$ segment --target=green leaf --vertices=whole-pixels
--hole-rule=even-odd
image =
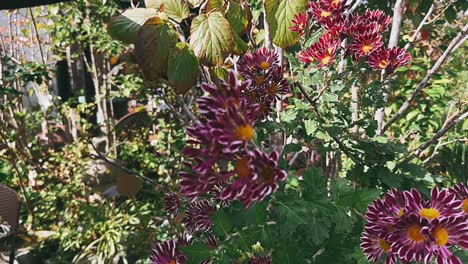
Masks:
[[[211,254],[210,249],[205,243],[201,242],[197,242],[195,243],[181,248],[184,254],[187,258],[187,262],[190,263],[199,263],[210,258]]]
[[[185,93],[192,88],[195,84],[198,78],[199,72],[199,61],[198,59],[189,45],[185,43],[178,43],[175,48],[171,53],[169,57],[168,68],[167,73],[168,79],[174,86],[176,90],[176,93],[181,94]]]
[[[156,81],[166,73],[169,55],[172,49],[174,49],[178,40],[177,36],[173,29],[166,24],[159,25],[149,24],[142,27],[138,34],[135,46],[135,53],[137,62],[140,66],[146,78],[151,81]]]
[[[285,48],[293,45],[298,42],[299,38],[299,34],[296,32],[291,32],[289,28],[293,25],[292,21],[295,15],[295,14],[306,11],[307,0],[265,0],[266,19],[269,26],[270,35],[272,42],[282,48]]]
[[[203,1],[204,0],[187,0],[191,8],[196,8],[200,6]]]
[[[112,17],[107,27],[109,35],[113,38],[121,41],[127,44],[133,44],[135,41],[139,30],[149,19],[157,16],[157,13],[155,9],[137,8],[129,9],[117,16]]]
[[[213,12],[225,12],[226,8],[224,1],[225,0],[206,0],[205,4],[206,5],[202,6],[202,13],[206,13],[207,14]]]
[[[232,52],[235,54],[240,55],[244,54],[248,49],[248,44],[240,37],[236,34],[233,35],[234,40],[234,44]]]
[[[226,12],[226,18],[229,22],[231,26],[233,33],[241,35],[241,34],[245,33],[249,25],[250,20],[251,16],[250,11],[248,5],[245,5],[245,3],[238,3],[234,1],[230,1],[229,4],[228,10]]]
[[[146,7],[150,7],[155,8],[163,12],[164,12],[171,18],[178,22],[180,22],[185,19],[189,17],[190,13],[189,7],[187,1],[185,0],[145,0],[145,3]]]
[[[307,134],[309,136],[314,134],[318,127],[316,122],[312,120],[304,120],[305,129]]]
[[[190,43],[196,55],[200,58],[201,62],[207,65],[213,65],[217,66],[222,65],[226,56],[231,52],[233,44],[233,35],[229,23],[220,12],[214,12],[209,14],[202,14],[196,17],[192,22],[191,29]]]
[[[297,115],[298,114],[296,110],[292,109],[290,109],[287,111],[282,113],[281,116],[281,121],[288,123],[296,119]]]
[[[228,213],[223,210],[225,209],[220,209],[214,214],[213,214],[211,218],[213,226],[213,231],[215,235],[221,238],[221,237],[225,237],[229,235],[233,224],[231,218],[230,218]]]

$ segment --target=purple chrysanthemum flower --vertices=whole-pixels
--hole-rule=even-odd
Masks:
[[[173,192],[169,192],[164,195],[164,205],[166,210],[170,215],[174,216],[178,214],[181,203],[179,196]]]
[[[178,248],[178,245],[175,240],[170,240],[156,244],[153,250],[153,254],[151,257],[151,264],[186,264],[186,258],[183,254]]]
[[[380,238],[377,234],[364,231],[362,234],[361,239],[362,243],[360,245],[368,261],[372,261],[376,264],[382,257],[385,253],[385,264],[397,264],[397,257],[396,253],[392,252],[391,248],[391,244],[384,238]]]
[[[430,228],[426,231],[431,241],[431,253],[426,256],[425,263],[429,263],[432,258],[436,258],[436,264],[460,264],[462,263],[460,259],[452,254],[452,253],[447,247],[455,245],[459,246],[465,249],[468,249],[468,220],[466,216],[459,216],[455,217],[449,217],[441,219],[442,220],[437,219],[431,222]]]
[[[242,59],[238,63],[238,68],[239,72],[244,79],[251,81],[253,85],[259,86],[263,85],[265,80],[269,77],[271,69],[279,66],[279,58],[277,53],[264,47],[259,49],[252,53],[248,53],[244,55]]]
[[[405,198],[403,192],[399,191],[393,188],[390,192],[386,193],[384,199],[376,199],[368,208],[365,214],[365,218],[367,222],[365,226],[365,230],[370,233],[376,234],[380,234],[381,237],[386,236],[393,228],[393,226],[398,220],[401,217],[405,214]]]
[[[467,214],[468,216],[468,185],[465,185],[464,183],[460,183],[450,188],[449,191],[450,192],[455,194],[457,199],[462,202],[462,208],[466,216]]]
[[[238,177],[235,181],[230,184],[221,194],[221,199],[227,199],[231,200],[239,198],[244,203],[245,207],[249,207],[253,201],[262,201],[265,197],[273,192],[275,192],[278,187],[278,182],[286,180],[286,172],[280,169],[277,164],[279,157],[278,153],[274,151],[269,155],[259,150],[255,150],[253,151],[249,151],[246,156],[240,159],[236,162],[234,171]]]
[[[263,256],[257,256],[249,259],[249,264],[271,264],[272,262],[272,261],[271,257],[266,255],[261,255]]]
[[[219,241],[218,240],[214,234],[210,233],[208,235],[207,233],[205,240],[204,238],[204,243],[209,246],[212,250],[217,249],[220,245]]]
[[[430,241],[427,235],[424,235],[425,231],[429,228],[427,219],[422,218],[415,214],[411,213],[409,215],[405,215],[400,218],[397,223],[393,226],[394,230],[393,232],[389,234],[387,240],[391,245],[392,252],[396,253],[400,259],[407,262],[416,261],[421,262],[430,252]]]
[[[451,193],[446,190],[439,191],[438,188],[433,188],[431,192],[431,199],[428,201],[423,201],[420,194],[417,190],[413,189],[409,192],[405,192],[405,196],[407,200],[407,209],[412,212],[429,221],[440,218],[460,215],[461,213],[460,206],[461,208],[462,202],[457,200],[455,194]]]
[[[189,172],[182,171],[178,174],[181,179],[179,183],[181,187],[180,192],[185,196],[192,199],[200,196],[212,190],[213,186],[218,182],[218,175],[211,170],[205,173]]]
[[[187,230],[192,233],[198,231],[207,231],[211,228],[212,222],[210,216],[217,210],[209,201],[205,200],[201,200],[199,201],[195,201],[191,203],[185,211],[186,215],[184,221],[183,221]]]

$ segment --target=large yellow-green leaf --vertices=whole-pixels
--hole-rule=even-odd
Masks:
[[[270,36],[272,42],[282,48],[285,48],[294,45],[299,40],[299,36],[297,32],[292,32],[288,29],[292,26],[292,21],[296,13],[304,12],[307,4],[307,0],[265,0],[266,19],[269,26]]]
[[[150,81],[157,81],[160,77],[164,76],[167,68],[170,51],[175,47],[178,40],[176,33],[168,24],[146,24],[139,31],[135,45],[135,51],[136,59],[146,79]]]
[[[187,1],[185,0],[145,0],[145,3],[146,7],[150,7],[155,8],[163,12],[164,12],[171,18],[178,22],[180,22],[188,17],[190,13]]]
[[[191,89],[195,84],[198,78],[199,72],[199,61],[198,59],[189,45],[181,42],[177,44],[175,49],[173,49],[169,57],[168,68],[167,73],[168,79],[175,89],[176,93],[181,94],[185,93]]]
[[[226,6],[225,5],[224,0],[206,0],[206,1],[202,7],[202,13],[207,13],[214,12],[218,11],[223,12],[226,10]]]
[[[203,1],[204,0],[187,0],[191,8],[196,8],[200,6]]]
[[[250,12],[249,6],[247,4],[243,3],[238,3],[234,1],[230,1],[228,9],[226,12],[226,18],[230,23],[232,29],[234,33],[239,34],[243,34],[248,29],[249,25],[250,22],[252,18]]]
[[[191,30],[190,43],[196,55],[200,58],[201,62],[207,65],[221,65],[228,54],[232,51],[233,41],[233,34],[229,23],[219,11],[207,14],[201,14],[192,21]]]
[[[139,30],[149,19],[157,16],[157,13],[155,9],[145,8],[133,8],[135,9],[130,9],[117,16],[112,17],[108,25],[108,31],[111,36],[115,39],[120,40],[128,44],[134,44],[137,34]]]

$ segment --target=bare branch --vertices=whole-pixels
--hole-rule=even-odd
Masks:
[[[433,3],[429,9],[425,16],[420,23],[413,34],[413,35],[410,42],[407,43],[404,48],[406,50],[410,47],[412,42],[416,41],[423,26],[427,24],[426,23],[427,21],[434,11],[436,7],[437,3]]]
[[[389,48],[396,47],[398,46],[398,42],[400,34],[403,12],[405,1],[401,0],[397,0],[394,6],[393,18],[392,27],[390,34],[390,36],[388,46]]]
[[[443,54],[442,54],[434,65],[424,78],[418,85],[411,95],[404,103],[390,120],[384,125],[382,129],[379,133],[380,134],[384,133],[394,122],[401,118],[408,109],[415,98],[421,92],[432,77],[441,67],[445,63],[448,58],[456,49],[456,48],[460,46],[460,42],[465,41],[468,34],[468,24],[466,24],[462,30],[451,42]]]
[[[402,161],[402,163],[406,163],[410,161],[414,158],[419,156],[423,151],[436,142],[438,142],[440,138],[446,134],[450,129],[468,117],[468,110],[466,110],[463,114],[453,117],[443,128],[438,131],[434,137],[427,141],[422,144],[414,150],[411,153],[407,158]]]
[[[343,14],[346,16],[347,16],[353,13],[362,2],[362,0],[356,0],[356,1],[352,7]]]

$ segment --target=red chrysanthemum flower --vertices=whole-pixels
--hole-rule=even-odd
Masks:
[[[271,70],[276,67],[280,67],[278,54],[274,50],[270,50],[264,47],[259,49],[252,53],[247,53],[239,60],[238,65],[238,70],[242,77],[247,80],[250,80],[252,85],[259,86],[263,85],[265,80],[268,78]]]
[[[391,20],[390,16],[386,15],[383,11],[379,10],[366,10],[359,18],[359,19],[361,23],[365,23],[367,24],[371,22],[377,22],[379,26],[378,29],[379,32],[383,32],[387,30],[391,21]]]
[[[299,14],[295,14],[293,21],[292,19],[293,26],[288,29],[293,32],[298,32],[300,36],[302,36],[307,27],[309,18],[307,13],[297,13]]]
[[[340,15],[334,15],[332,18],[327,20],[322,23],[322,27],[326,30],[328,34],[334,37],[340,37],[340,38],[348,32],[348,25],[349,23],[345,17],[346,16]]]
[[[186,228],[189,232],[193,233],[197,231],[201,231],[203,232],[208,231],[211,227],[212,223],[210,217],[216,210],[215,206],[206,200],[201,200],[199,201],[195,201],[191,203],[185,211],[185,218],[183,222]]]
[[[430,223],[430,227],[427,231],[429,237],[432,243],[431,244],[430,254],[427,255],[425,259],[425,263],[430,263],[432,258],[436,258],[436,264],[460,264],[462,263],[460,259],[452,254],[448,247],[456,245],[468,250],[468,218],[465,216],[459,216],[457,217],[453,216],[445,218],[441,220],[437,219]]]
[[[396,253],[392,252],[391,243],[384,238],[379,237],[377,234],[365,231],[362,234],[361,239],[362,243],[360,245],[368,261],[372,261],[377,264],[385,253],[385,264],[397,264],[397,257]]]
[[[379,32],[375,31],[365,31],[361,34],[354,33],[354,35],[351,44],[351,51],[356,58],[369,56],[372,53],[380,48],[384,44],[381,40],[382,37]]]
[[[169,214],[173,216],[177,215],[180,207],[181,203],[179,196],[173,192],[169,191],[171,192],[167,192],[164,196],[164,204],[165,208],[168,213]]]
[[[263,256],[257,256],[249,259],[249,264],[272,264],[272,260],[271,257],[266,255],[261,255]]]
[[[328,34],[323,34],[317,42],[312,45],[306,50],[301,52],[299,56],[300,61],[305,62],[317,61],[317,67],[319,68],[330,65],[334,62],[335,56],[336,51],[340,45],[340,40],[331,36]]]
[[[374,52],[368,57],[367,61],[370,67],[371,67],[375,70],[385,70],[386,73],[389,74],[393,73],[397,68],[407,64],[410,59],[410,54],[401,48],[391,48],[389,49],[381,48]]]
[[[320,25],[328,20],[329,20],[335,15],[341,15],[344,11],[346,7],[345,4],[346,1],[340,0],[319,0],[321,1],[313,2],[309,2],[309,13]]]
[[[433,188],[431,192],[431,199],[428,201],[423,201],[420,194],[417,190],[413,189],[409,192],[405,192],[405,196],[407,200],[407,209],[412,212],[429,221],[446,217],[456,216],[461,214],[460,209],[461,205],[462,205],[461,201],[457,200],[455,194],[451,193],[446,190],[439,191],[438,188]]]
[[[467,214],[468,216],[468,186],[463,183],[460,183],[456,185],[449,189],[450,192],[455,194],[457,199],[462,202],[462,208],[466,216]]]
[[[186,264],[186,258],[183,254],[178,248],[178,243],[174,240],[170,240],[157,244],[153,249],[153,254],[151,257],[151,264]]]

